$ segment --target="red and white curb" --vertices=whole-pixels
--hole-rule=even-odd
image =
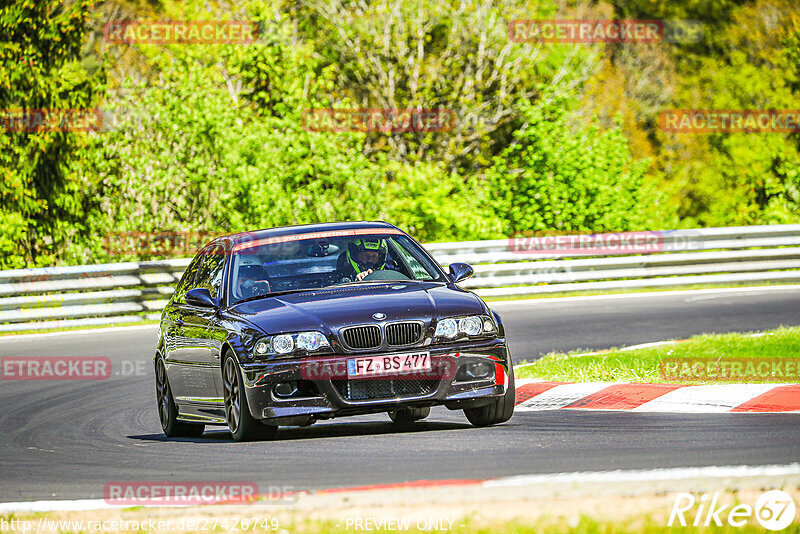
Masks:
[[[519,379],[516,384],[516,412],[567,409],[626,410],[641,412],[703,413],[738,412],[772,413],[777,412],[800,412],[800,384],[735,384],[689,385],[645,383],[573,383],[550,381],[540,381]]]

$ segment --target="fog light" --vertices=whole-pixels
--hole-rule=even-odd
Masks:
[[[255,347],[255,351],[256,355],[260,355],[259,356],[267,354],[269,350],[269,343],[264,340],[260,340],[256,343]]]
[[[273,391],[277,397],[289,397],[293,395],[297,392],[297,384],[294,382],[287,382],[285,383],[278,383],[273,386]]]
[[[479,362],[473,363],[467,365],[466,371],[469,376],[476,379],[485,378],[489,376],[492,373],[494,366],[493,364],[486,362]]]
[[[487,333],[495,331],[494,330],[494,325],[491,320],[492,319],[486,318],[485,317],[483,324],[483,331]]]

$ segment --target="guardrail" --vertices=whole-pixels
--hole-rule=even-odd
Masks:
[[[653,252],[641,254],[619,254],[589,238],[580,248],[565,246],[558,252],[559,243],[580,243],[586,236],[564,236],[537,240],[519,239],[430,244],[424,245],[442,265],[458,262],[474,264],[475,276],[461,284],[486,298],[596,290],[610,290],[702,284],[725,284],[779,282],[788,283],[800,281],[800,225],[770,225],[607,235],[619,240],[626,235],[657,243]],[[12,331],[139,322],[158,319],[184,269],[189,265],[190,258],[157,261],[0,271],[0,331]]]

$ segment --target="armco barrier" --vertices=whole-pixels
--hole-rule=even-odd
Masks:
[[[791,283],[800,281],[800,225],[770,225],[657,232],[664,246],[654,253],[616,255],[602,249],[583,254],[570,251],[555,253],[547,250],[521,251],[510,239],[501,240],[429,244],[425,246],[443,266],[457,261],[473,264],[476,275],[461,285],[484,297],[495,297],[595,290],[608,290],[702,284],[758,283],[770,282]],[[190,259],[182,258],[158,261],[0,271],[0,331],[12,331],[136,322],[157,319]]]

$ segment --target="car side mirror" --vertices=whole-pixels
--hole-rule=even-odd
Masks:
[[[455,283],[460,282],[469,278],[474,274],[474,270],[469,264],[463,263],[454,263],[449,266],[449,270],[451,277]]]
[[[208,289],[204,288],[195,288],[190,290],[186,293],[185,300],[187,304],[203,307],[217,307],[217,302],[211,295]]]

